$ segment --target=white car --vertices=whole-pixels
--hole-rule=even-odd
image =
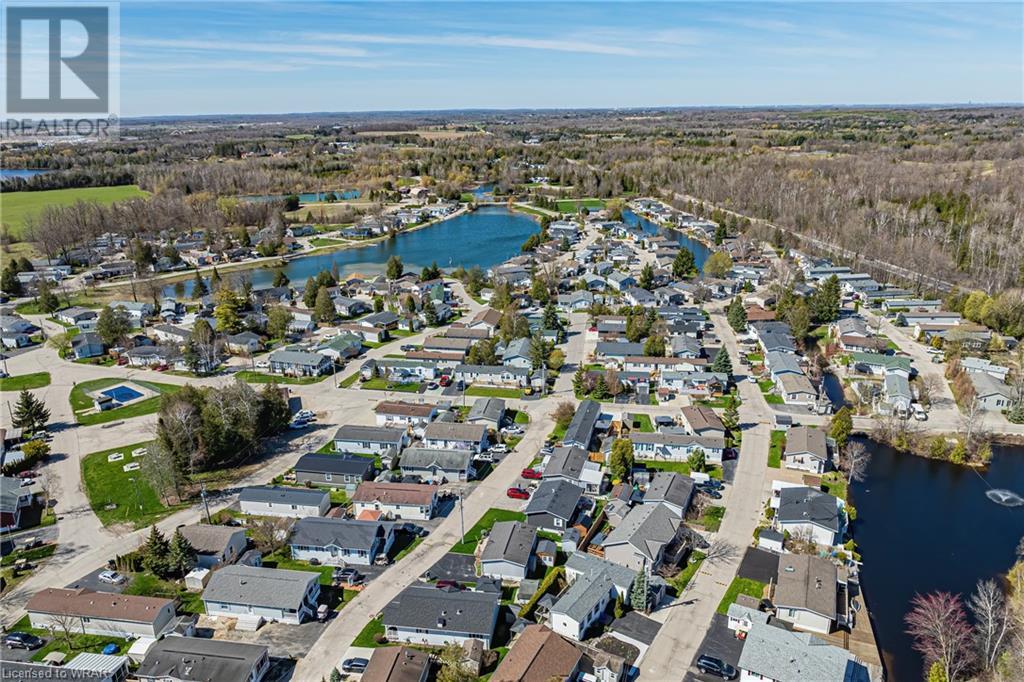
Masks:
[[[125,576],[115,571],[104,571],[97,575],[98,581],[108,584],[116,585],[123,584],[127,580]]]
[[[756,376],[752,375],[748,375],[747,377],[747,381],[751,383],[755,383],[756,384],[758,380],[757,380]]]
[[[508,446],[502,442],[501,444],[497,444],[489,448],[489,452],[496,454],[502,454],[508,452]]]

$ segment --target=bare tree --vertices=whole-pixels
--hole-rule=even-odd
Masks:
[[[250,535],[258,549],[264,553],[272,553],[282,548],[286,541],[291,521],[285,518],[269,517],[264,517],[248,524]]]
[[[978,659],[985,670],[991,670],[998,659],[1010,626],[1006,601],[1001,589],[993,579],[978,581],[975,591],[968,600],[968,607],[975,620],[975,637]]]
[[[960,430],[964,436],[964,441],[967,448],[968,452],[973,453],[978,445],[979,440],[983,439],[985,432],[985,413],[977,397],[973,396],[963,407],[962,413],[960,419]]]
[[[922,654],[928,667],[937,662],[945,674],[945,679],[951,682],[962,679],[974,662],[973,634],[960,597],[946,592],[936,592],[924,595],[917,594],[911,602],[912,609],[905,615],[906,631],[914,640],[914,648]]]
[[[871,460],[871,454],[860,441],[850,441],[841,454],[840,458],[841,468],[845,475],[848,484],[856,481],[859,482],[866,479],[868,466]]]
[[[55,637],[60,637],[63,641],[68,650],[72,650],[72,637],[80,626],[80,618],[66,611],[54,614],[50,614],[48,621],[48,628]]]

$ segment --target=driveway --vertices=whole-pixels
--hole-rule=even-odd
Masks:
[[[428,579],[436,579],[455,580],[461,582],[476,582],[477,578],[475,570],[475,558],[471,555],[458,554],[449,552],[445,554],[422,575]]]
[[[700,645],[698,652],[691,661],[691,666],[686,675],[686,680],[699,680],[703,682],[721,682],[721,678],[700,673],[694,665],[697,657],[701,655],[709,655],[720,659],[738,669],[738,663],[743,647],[743,641],[736,639],[733,631],[729,630],[727,624],[728,620],[727,616],[720,614],[715,614]]]
[[[122,593],[128,584],[128,580],[119,584],[112,584],[100,581],[98,575],[108,569],[104,567],[92,571],[66,586],[69,589],[84,589],[101,592],[116,593]]]

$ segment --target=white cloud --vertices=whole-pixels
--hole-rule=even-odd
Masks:
[[[371,56],[363,48],[293,42],[262,42],[256,39],[246,42],[216,39],[172,39],[150,38],[127,38],[120,39],[123,46],[142,48],[147,50],[158,49],[191,52],[220,52],[276,54],[314,55],[324,57],[343,57],[356,58]]]

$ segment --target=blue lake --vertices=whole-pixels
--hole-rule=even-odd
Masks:
[[[28,169],[0,169],[0,179],[15,178],[22,178],[26,179],[51,172],[50,170]]]
[[[690,237],[686,234],[677,230],[663,227],[637,214],[627,208],[623,213],[623,222],[632,226],[639,226],[647,233],[652,235],[661,234],[669,238],[674,239],[682,246],[690,250],[693,254],[697,268],[701,270],[705,262],[712,251],[705,244]]]
[[[487,206],[416,231],[397,234],[395,238],[358,247],[298,258],[287,263],[283,270],[294,284],[301,285],[309,277],[337,265],[341,275],[376,275],[384,272],[387,260],[393,255],[400,257],[408,271],[416,272],[435,261],[442,268],[470,267],[476,265],[486,269],[498,264],[519,253],[521,246],[529,236],[539,230],[539,223],[526,215],[512,212],[501,206]],[[256,287],[271,285],[275,271],[269,267],[245,271]],[[186,292],[191,293],[192,281],[185,281]],[[174,286],[169,286],[166,291],[173,296]]]

